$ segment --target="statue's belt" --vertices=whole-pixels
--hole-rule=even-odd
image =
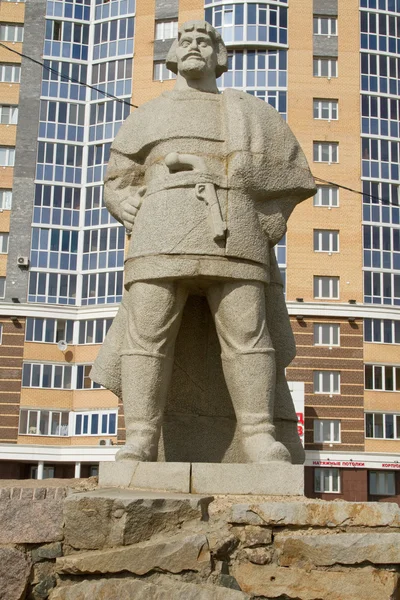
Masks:
[[[150,181],[149,183],[145,182],[147,187],[145,196],[147,197],[153,194],[177,188],[194,188],[199,184],[212,184],[217,188],[227,189],[226,181],[226,177],[213,175],[205,173],[179,172],[180,173],[168,175],[162,180]]]

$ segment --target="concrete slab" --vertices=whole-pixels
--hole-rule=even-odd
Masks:
[[[190,493],[190,463],[180,463],[124,461],[117,461],[115,462],[106,462],[100,463],[99,476],[99,485],[103,487],[120,487],[137,489],[142,490],[153,490],[180,493]]]
[[[244,494],[267,495],[300,496],[304,495],[304,466],[282,462],[273,462],[262,464],[242,464],[192,463],[191,488],[191,493],[224,494]]]
[[[120,461],[115,463],[109,462],[100,463],[99,478],[100,487],[120,488],[178,493],[223,494],[244,494],[290,496],[302,496],[304,492],[304,467],[283,462],[277,462],[261,464],[205,463],[141,462]]]

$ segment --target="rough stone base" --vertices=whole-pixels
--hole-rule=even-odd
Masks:
[[[262,598],[272,600],[397,600],[400,592],[400,507],[394,503],[363,503],[315,501],[298,496],[287,498],[260,496],[217,496],[155,492],[116,488],[85,491],[53,487],[56,493],[42,487],[32,496],[32,489],[14,487],[0,496],[8,521],[0,522],[0,600],[150,600],[246,600]],[[46,530],[46,510],[51,516],[51,528]],[[10,526],[18,520],[20,526],[14,531]],[[45,517],[30,521],[42,512]]]
[[[212,494],[247,494],[277,496],[301,496],[304,492],[304,469],[302,465],[294,465],[280,462],[261,464],[174,463],[151,463],[127,461],[100,463],[99,478],[99,486],[104,487],[123,487],[128,488],[187,493]]]

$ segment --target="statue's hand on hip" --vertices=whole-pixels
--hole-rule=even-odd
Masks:
[[[146,186],[141,186],[136,192],[133,196],[129,196],[122,200],[120,205],[121,209],[121,219],[126,230],[128,234],[131,234],[134,225],[135,219],[142,203],[143,197],[145,194],[147,189]]]

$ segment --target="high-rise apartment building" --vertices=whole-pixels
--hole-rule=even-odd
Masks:
[[[289,123],[305,152],[318,185],[318,194],[297,207],[284,240],[276,248],[299,354],[286,372],[299,410],[306,449],[306,495],[328,499],[400,500],[400,222],[399,173],[400,47],[400,0],[270,0],[266,2],[173,0],[101,0],[27,0],[26,4],[0,1],[0,272],[0,477],[85,476],[96,472],[98,461],[114,455],[116,442],[124,437],[122,415],[118,420],[118,400],[113,394],[91,383],[88,373],[122,297],[125,232],[103,207],[102,182],[112,139],[131,110],[174,86],[173,74],[165,68],[165,58],[180,22],[203,17],[222,33],[229,51],[229,70],[219,81],[220,88],[237,87],[273,105]]]

